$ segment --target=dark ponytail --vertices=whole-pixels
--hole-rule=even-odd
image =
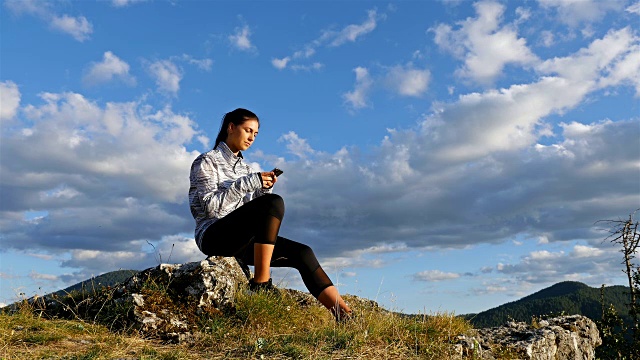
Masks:
[[[250,111],[242,108],[238,108],[224,115],[220,129],[215,141],[214,150],[220,144],[218,143],[225,141],[228,135],[227,130],[230,123],[232,123],[237,126],[238,126],[245,122],[246,120],[253,119],[257,120],[259,123],[259,119],[257,115]]]

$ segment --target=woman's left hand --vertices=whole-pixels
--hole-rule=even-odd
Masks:
[[[277,181],[277,177],[276,177],[274,172],[262,172],[261,175],[263,187],[263,189],[268,189],[272,187]]]

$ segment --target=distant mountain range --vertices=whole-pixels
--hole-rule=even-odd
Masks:
[[[476,314],[461,315],[467,319],[477,328],[500,326],[511,320],[523,322],[531,322],[533,316],[568,314],[567,315],[579,314],[586,316],[595,321],[602,319],[601,288],[593,288],[579,282],[566,281],[558,283],[514,302],[510,302]],[[604,302],[607,307],[612,304],[622,319],[630,325],[631,321],[627,305],[629,301],[629,287],[621,286],[610,286],[604,288]]]

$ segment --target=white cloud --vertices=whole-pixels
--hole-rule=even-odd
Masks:
[[[73,17],[65,14],[61,16],[56,16],[51,19],[51,24],[53,28],[60,30],[69,34],[73,36],[78,41],[82,42],[90,38],[90,36],[93,31],[93,27],[91,23],[83,16],[77,17]]]
[[[188,179],[184,177],[197,153],[187,151],[184,146],[199,135],[194,122],[187,116],[173,113],[170,108],[156,109],[144,103],[107,103],[102,107],[77,93],[41,94],[42,103],[24,106],[23,117],[16,119],[11,128],[3,128],[0,152],[9,159],[0,164],[2,196],[3,200],[0,219],[6,249],[38,249],[44,252],[74,249],[78,251],[76,260],[88,267],[94,261],[93,270],[111,260],[116,267],[118,260],[106,254],[114,252],[139,254],[145,243],[142,239],[159,240],[170,234],[193,232],[193,222],[185,206],[184,189],[188,187]],[[36,211],[46,214],[37,221],[31,221],[23,215]],[[152,257],[145,257],[147,265],[152,263]],[[29,128],[28,135],[24,135],[23,128]],[[47,241],[52,238],[65,239],[58,241]],[[181,249],[176,249],[176,253],[186,253]],[[114,270],[107,266],[102,271]]]
[[[305,60],[310,58],[317,53],[317,49],[323,46],[336,47],[341,46],[347,43],[353,42],[371,32],[377,27],[378,21],[386,18],[386,14],[378,14],[376,9],[367,10],[367,19],[363,22],[359,24],[350,24],[338,31],[331,29],[324,30],[320,37],[304,45],[301,50],[298,50],[289,56],[281,58],[273,58],[271,62],[273,66],[280,70],[286,68],[290,62],[295,61]],[[323,65],[315,61],[312,65],[300,64],[295,64],[290,67],[294,70],[318,70]]]
[[[460,277],[460,274],[456,273],[449,273],[443,272],[439,270],[428,270],[417,273],[413,275],[414,280],[418,281],[433,282],[456,279]]]
[[[160,91],[175,95],[177,94],[180,89],[180,82],[183,77],[183,72],[176,64],[169,60],[160,60],[150,64],[148,68],[149,73],[153,76]]]
[[[115,79],[119,79],[124,82],[131,85],[135,85],[135,78],[129,74],[130,66],[110,51],[104,53],[102,62],[96,62],[92,64],[83,78],[84,82],[91,85],[107,82],[111,81]]]
[[[633,60],[635,52],[640,44],[640,39],[634,35],[629,28],[625,28],[618,30],[611,30],[601,39],[594,40],[588,47],[581,49],[574,54],[566,57],[549,59],[536,66],[536,69],[543,74],[556,74],[568,80],[573,82],[577,81],[586,83],[595,81],[605,73],[611,71],[612,68],[629,58]]]
[[[580,245],[575,245],[573,251],[572,255],[578,258],[594,258],[602,256],[606,252],[601,249],[596,248],[588,246]]]
[[[636,2],[636,3],[631,5],[624,10],[626,11],[633,14],[640,15],[640,2]]]
[[[541,41],[542,45],[546,47],[549,47],[555,44],[555,37],[552,31],[545,30],[540,33]]]
[[[591,23],[599,21],[605,16],[608,11],[621,11],[626,2],[620,1],[579,0],[537,0],[543,8],[553,9],[557,11],[557,16],[558,20],[571,26],[577,26],[583,23]]]
[[[569,56],[547,60],[537,65],[536,70],[545,75],[556,75],[541,78],[538,82],[521,85],[514,85],[508,88],[464,95],[455,103],[436,106],[437,111],[429,115],[422,124],[422,131],[430,138],[428,147],[435,146],[433,154],[445,161],[464,161],[479,158],[498,151],[508,151],[525,148],[535,143],[541,135],[537,130],[546,116],[553,114],[560,114],[580,104],[588,94],[603,87],[616,85],[633,79],[633,72],[628,70],[637,66],[633,51],[637,46],[639,40],[631,35],[629,28],[612,31],[602,38],[594,40],[590,45]],[[619,76],[604,77],[600,85],[597,77],[602,77],[603,73],[620,74]],[[618,72],[610,70],[619,68],[626,70]],[[609,82],[605,79],[616,79]]]
[[[17,15],[26,14],[35,16],[48,23],[51,28],[61,31],[70,35],[78,41],[82,42],[90,38],[93,31],[93,25],[83,16],[74,17],[66,14],[60,15],[56,14],[54,7],[55,3],[47,1],[27,0],[7,0],[4,5]]]
[[[8,8],[14,13],[18,15],[27,14],[33,15],[41,17],[45,17],[50,10],[51,5],[49,2],[33,0],[8,0],[4,2],[4,6]]]
[[[438,46],[464,61],[465,65],[457,71],[458,75],[475,81],[482,84],[490,84],[501,74],[504,67],[509,64],[530,65],[537,62],[537,57],[527,48],[525,38],[518,38],[516,29],[507,25],[500,28],[500,24],[505,8],[502,4],[490,1],[474,3],[478,18],[470,18],[460,23],[460,30],[453,30],[449,25],[440,24],[430,30],[435,33],[435,41]]]
[[[360,109],[369,106],[367,98],[369,92],[373,84],[373,80],[371,78],[367,69],[363,67],[358,67],[353,70],[356,74],[356,82],[353,91],[348,92],[343,94],[343,98],[348,106],[354,109]]]
[[[21,99],[21,94],[17,86],[14,82],[10,81],[4,81],[0,83],[0,121],[10,120],[15,117],[18,111]]]
[[[309,65],[305,65],[295,64],[291,66],[291,69],[295,71],[316,71],[321,69],[325,66],[323,64],[318,62],[314,62],[314,63]]]
[[[46,260],[48,261],[53,259],[54,257],[51,255],[47,254],[43,254],[27,253],[26,255],[34,257],[42,260]]]
[[[314,151],[308,143],[306,139],[300,138],[295,132],[291,131],[290,132],[281,136],[278,140],[280,142],[284,141],[289,152],[295,155],[299,158],[304,159],[309,155],[313,155]]]
[[[256,49],[254,45],[252,44],[250,39],[251,31],[248,25],[245,24],[241,27],[236,28],[234,34],[228,36],[228,38],[232,45],[236,48],[243,51],[255,51]]]
[[[192,56],[187,54],[183,54],[181,58],[177,58],[185,61],[191,65],[195,65],[196,66],[200,69],[208,72],[211,71],[213,64],[213,60],[209,59],[197,59]]]
[[[111,2],[114,7],[120,8],[129,6],[134,4],[143,2],[148,0],[112,0]]]
[[[59,277],[55,275],[49,274],[38,273],[34,271],[32,271],[29,275],[30,278],[34,280],[39,280],[54,281],[58,281]]]
[[[427,90],[430,79],[430,72],[426,69],[416,69],[411,63],[406,66],[394,66],[387,72],[385,80],[387,86],[397,93],[403,96],[408,96],[419,97]]]
[[[286,57],[281,59],[273,58],[272,61],[271,60],[273,66],[278,69],[281,70],[287,67],[287,65],[291,59],[290,57]]]
[[[376,28],[378,20],[385,15],[379,16],[376,10],[374,9],[368,11],[368,17],[362,24],[352,24],[347,26],[337,33],[327,31],[324,36],[332,39],[329,45],[332,46],[339,46],[349,42],[355,42],[358,38],[372,32]]]
[[[521,258],[519,263],[513,264],[499,264],[495,269],[500,273],[514,276],[518,286],[527,286],[527,284],[552,284],[561,281],[581,281],[596,286],[606,283],[612,283],[613,278],[616,274],[609,271],[612,263],[617,263],[619,254],[613,247],[600,249],[578,244],[573,246],[573,251],[567,253],[563,251],[551,252],[546,250],[533,252]]]

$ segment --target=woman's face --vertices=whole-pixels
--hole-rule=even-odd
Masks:
[[[231,151],[236,154],[240,151],[245,151],[252,145],[258,133],[259,123],[256,119],[247,119],[241,124],[236,126],[236,125],[230,122],[227,132],[227,137],[226,142]]]

